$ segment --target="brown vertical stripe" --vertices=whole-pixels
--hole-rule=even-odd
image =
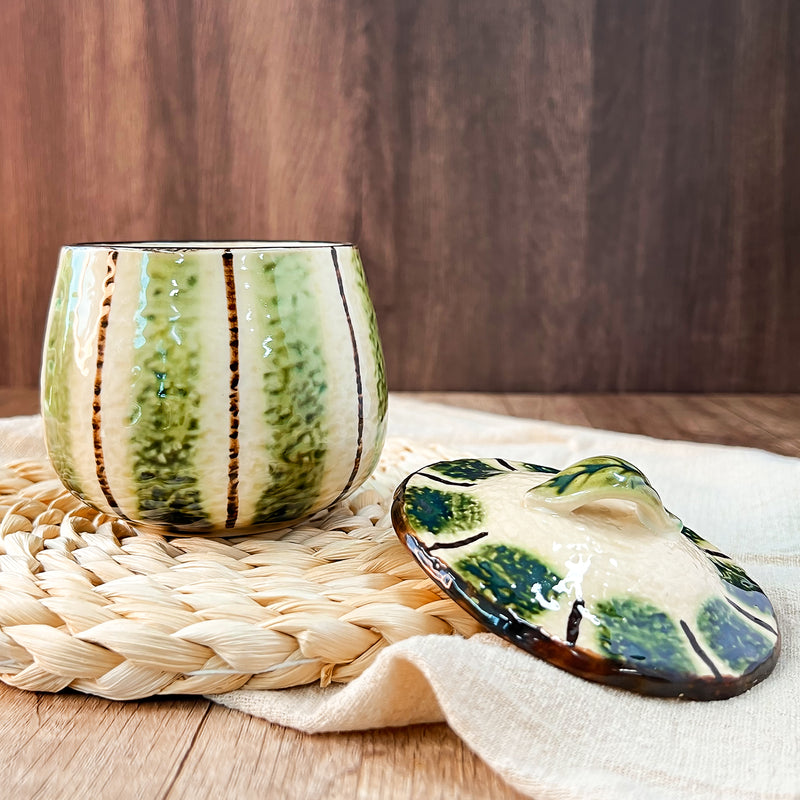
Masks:
[[[105,498],[111,508],[118,513],[119,509],[110,490],[106,475],[101,435],[101,402],[102,372],[104,361],[107,329],[113,291],[118,252],[114,251],[109,251],[107,263],[107,271],[103,286],[103,300],[99,317],[97,347],[97,355],[92,412],[93,441],[96,466],[96,472],[99,484]]]
[[[230,418],[227,509],[226,529],[235,526],[238,515],[239,453],[238,431],[239,425],[239,366],[238,353],[239,343],[235,285],[232,252],[227,252],[222,255],[225,280],[229,334],[230,362],[230,380],[229,403]]]
[[[346,485],[332,505],[338,502],[350,489],[360,466],[363,448],[363,430],[364,424],[363,401],[363,390],[360,363],[355,333],[349,308],[345,294],[342,278],[335,247],[331,247],[332,258],[344,311],[349,329],[353,353],[356,379],[358,420],[357,427],[357,446],[353,468]]]
[[[582,609],[585,605],[583,599],[575,599],[568,619],[565,640],[567,644],[572,645],[576,643],[579,634],[582,617]]]
[[[680,625],[692,648],[705,664],[708,666],[715,678],[720,679],[721,674],[715,664],[699,644],[688,625],[684,620],[680,620]]]
[[[774,629],[771,625],[755,616],[744,609],[734,602],[728,597],[726,597],[727,602],[738,612],[743,616],[778,637],[778,631]]]

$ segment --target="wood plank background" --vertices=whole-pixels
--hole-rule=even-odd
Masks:
[[[390,384],[393,389],[528,391],[800,391],[800,93],[800,5],[789,0],[345,0],[335,3],[310,0],[6,0],[1,4],[0,119],[0,386],[31,386],[38,380],[40,343],[59,245],[68,241],[217,238],[351,239],[361,246],[384,340]]]

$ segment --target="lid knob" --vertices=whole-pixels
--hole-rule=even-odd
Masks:
[[[611,456],[596,456],[579,461],[529,490],[525,497],[525,505],[529,508],[548,509],[558,513],[570,513],[590,503],[609,500],[629,503],[634,506],[638,519],[644,526],[657,533],[682,529],[682,521],[664,508],[660,497],[643,473],[632,464],[620,458]]]

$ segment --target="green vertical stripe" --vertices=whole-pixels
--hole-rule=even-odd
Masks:
[[[78,290],[73,285],[76,273],[73,268],[73,250],[67,249],[63,254],[58,270],[50,311],[48,334],[43,363],[42,388],[42,408],[49,453],[54,466],[66,487],[76,493],[81,491],[72,456],[70,396],[71,382],[68,375],[72,353],[70,338],[72,317],[70,298]]]
[[[378,412],[379,420],[383,420],[386,415],[388,403],[388,396],[385,372],[385,364],[374,307],[370,297],[365,275],[359,253],[354,250],[353,255],[355,270],[355,278],[359,291],[360,296],[359,300],[365,309],[369,328],[369,338],[377,385]]]
[[[259,326],[264,354],[262,379],[264,394],[264,422],[271,432],[268,457],[269,473],[264,478],[268,486],[256,504],[254,524],[296,519],[308,511],[317,498],[323,476],[326,453],[326,432],[322,421],[326,398],[327,378],[322,346],[322,333],[309,269],[313,267],[307,254],[248,255],[247,263],[256,293],[259,312],[253,322]]]
[[[197,372],[201,356],[199,344],[204,323],[202,303],[198,283],[199,260],[188,253],[181,262],[180,256],[157,253],[143,256],[141,268],[141,296],[136,318],[135,359],[133,395],[135,402],[130,414],[132,458],[140,516],[146,520],[180,526],[208,523],[197,472],[196,449],[199,432],[198,411],[201,399],[197,384]]]

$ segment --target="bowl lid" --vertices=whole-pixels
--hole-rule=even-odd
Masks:
[[[667,511],[649,481],[635,466],[617,457],[603,456],[582,460],[562,471],[539,465],[495,459],[464,459],[434,463],[410,475],[395,492],[391,515],[396,533],[433,581],[488,629],[549,663],[587,679],[647,694],[705,700],[726,698],[743,692],[770,674],[779,655],[780,637],[773,607],[759,586],[737,564]]]

